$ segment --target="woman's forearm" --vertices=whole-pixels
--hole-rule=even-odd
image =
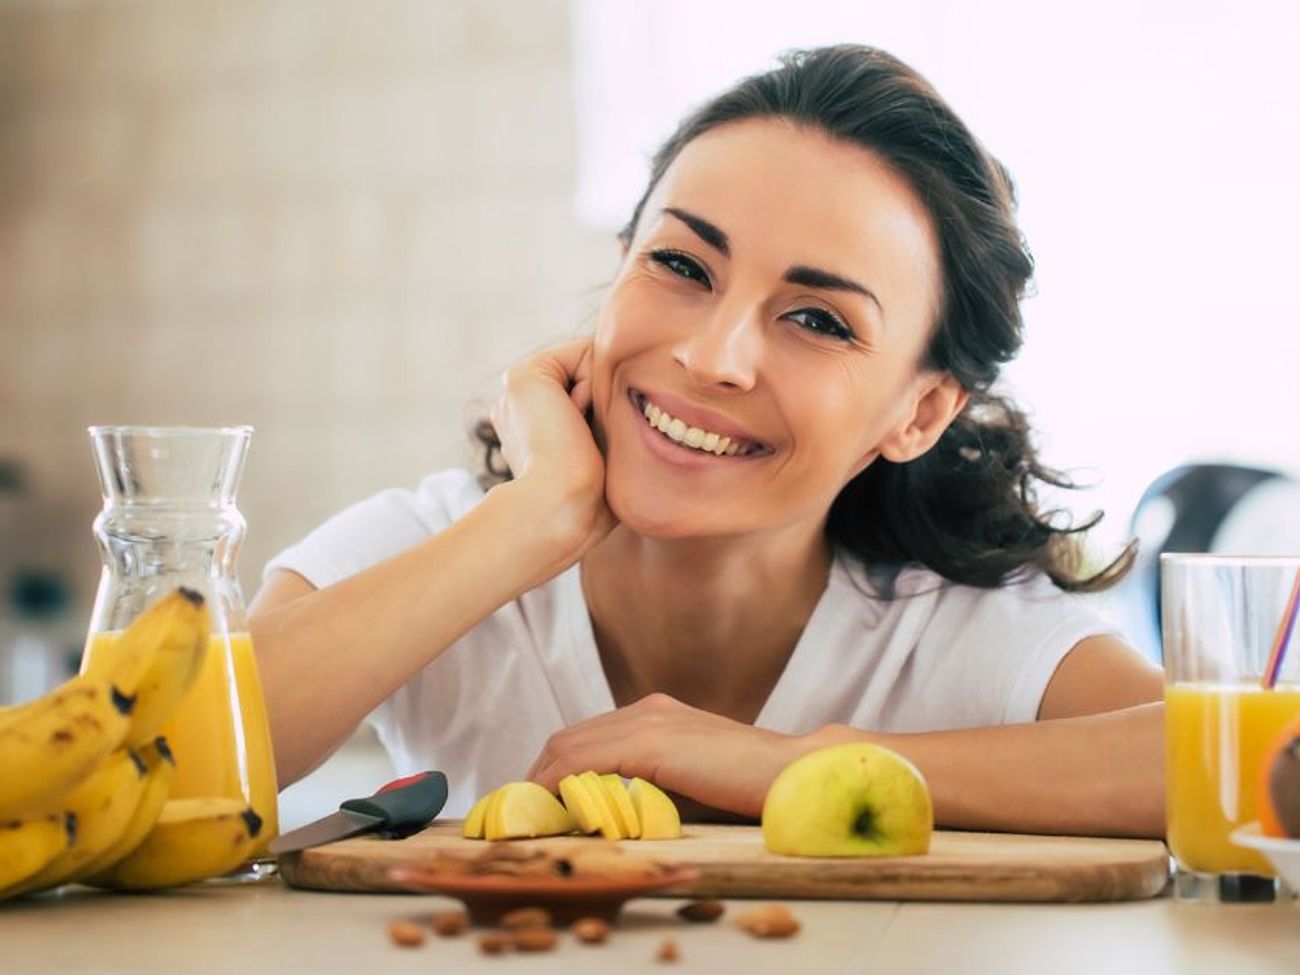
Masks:
[[[911,760],[922,772],[931,790],[937,825],[956,828],[1043,833],[1128,836],[1164,836],[1164,790],[1163,704],[1155,703],[1099,714],[1016,725],[911,734],[878,734],[835,724],[815,733],[826,744],[857,740],[873,741],[891,748]]]
[[[270,721],[280,787],[290,784],[321,762],[375,706],[494,610],[561,571],[566,566],[565,547],[554,523],[537,517],[511,493],[514,484],[503,484],[489,492],[480,504],[440,534],[387,561],[329,587],[307,593],[281,605],[259,608],[255,602],[251,623]]]

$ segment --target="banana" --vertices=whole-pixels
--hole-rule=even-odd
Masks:
[[[62,884],[84,864],[104,851],[123,835],[139,802],[144,786],[146,766],[135,750],[121,750],[115,752],[93,773],[64,797],[64,806],[76,819],[75,837],[70,846],[33,875],[8,892],[13,895],[44,889]]]
[[[6,705],[0,708],[0,728],[2,728],[23,713],[29,706],[29,702]]]
[[[153,739],[172,715],[201,672],[209,644],[209,619],[202,607],[202,598],[193,593],[198,603],[181,600],[164,633],[164,639],[149,669],[137,687],[137,701],[126,740],[129,745],[143,744]]]
[[[107,870],[84,881],[94,886],[123,890],[148,890],[178,886],[229,872],[252,855],[262,823],[260,817],[242,801],[222,798],[169,799],[142,844],[132,853]]]
[[[0,779],[0,822],[22,819],[32,815],[55,811],[60,798],[84,779],[125,739],[134,701],[100,676],[80,675],[20,709],[20,713],[0,726],[0,762],[4,771]]]
[[[57,813],[28,818],[24,820],[0,824],[0,898],[5,897],[7,889],[15,886],[34,875],[69,847],[75,831],[75,817],[68,813]]]
[[[190,589],[179,588],[152,605],[139,616],[102,652],[89,655],[82,673],[99,673],[137,699],[126,741],[127,746],[142,745],[155,737],[199,675],[209,641],[209,620],[202,595]]]
[[[147,768],[145,780],[139,801],[125,829],[117,840],[100,853],[86,862],[66,878],[65,883],[77,882],[102,872],[130,854],[141,844],[159,816],[169,790],[175,769],[175,761],[164,737],[159,736],[138,750]]]

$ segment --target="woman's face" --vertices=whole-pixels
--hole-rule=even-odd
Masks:
[[[872,153],[781,119],[736,122],[710,131],[686,145],[651,195],[599,316],[592,369],[595,428],[607,454],[606,495],[618,519],[639,534],[671,538],[731,535],[821,523],[842,486],[879,455],[901,462],[928,449],[959,406],[960,393],[949,378],[918,370],[941,293],[938,250],[929,215],[906,183]]]

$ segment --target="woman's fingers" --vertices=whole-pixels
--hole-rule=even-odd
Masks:
[[[570,392],[570,396],[578,410],[585,414],[592,402],[591,364],[594,348],[592,342],[587,342],[574,369],[573,376],[573,384]]]
[[[564,775],[581,771],[615,772],[626,777],[637,775],[652,780],[658,775],[663,749],[670,746],[676,733],[683,729],[700,734],[711,728],[730,724],[729,719],[691,707],[665,694],[657,693],[642,698],[632,704],[585,720],[553,734],[528,771],[527,777],[553,790]]]
[[[552,536],[567,566],[609,533],[616,523],[604,497],[604,458],[585,414],[591,402],[590,360],[592,341],[584,339],[546,350],[512,365],[503,375],[503,394],[490,415],[502,446],[501,453],[515,478],[515,494],[534,510],[535,522],[553,527]]]
[[[522,458],[518,457],[514,448],[514,440],[509,434],[509,404],[507,398],[503,396],[494,403],[489,412],[489,418],[496,433],[502,458],[512,471],[519,471],[522,467]]]
[[[648,728],[623,728],[611,735],[585,736],[581,739],[547,746],[526,777],[537,782],[552,792],[557,790],[559,781],[566,775],[594,771],[600,774],[615,773],[627,778],[641,777],[653,782],[661,778],[660,772],[665,748],[671,748],[673,736],[660,729],[653,733]]]
[[[808,748],[800,737],[765,730],[684,704],[664,694],[651,694],[635,703],[585,721],[552,735],[528,772],[528,778],[554,792],[563,776],[590,770],[600,773],[614,772],[625,777],[640,776],[663,788],[689,797],[706,806],[747,816],[758,816],[771,781],[788,762]]]
[[[592,385],[589,380],[583,379],[577,381],[570,393],[570,398],[579,412],[585,415],[592,403]]]
[[[503,393],[490,415],[502,445],[502,454],[518,478],[538,460],[571,467],[574,457],[587,456],[594,468],[600,468],[600,460],[583,414],[590,399],[589,361],[591,340],[580,340],[550,349],[513,364],[502,375]],[[598,480],[593,472],[591,481]]]
[[[566,390],[571,389],[577,379],[589,376],[589,360],[593,343],[592,339],[586,338],[553,347],[537,355],[534,360],[550,371],[552,377],[562,383]]]

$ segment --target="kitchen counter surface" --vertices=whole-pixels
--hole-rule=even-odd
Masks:
[[[675,918],[678,899],[643,898],[630,902],[607,944],[588,947],[565,932],[554,952],[487,957],[478,953],[473,932],[451,939],[430,934],[423,947],[401,948],[389,943],[387,923],[460,906],[438,896],[336,894],[289,890],[275,878],[256,885],[196,887],[155,895],[116,895],[79,888],[0,906],[0,971],[6,974],[121,973],[125,975],[299,972],[363,975],[385,973],[535,972],[539,973],[687,971],[752,975],[767,973],[985,973],[1039,975],[1066,973],[1294,973],[1300,963],[1300,904],[1214,906],[1178,903],[1167,898],[1121,904],[1031,905],[817,901],[787,902],[804,925],[799,935],[784,941],[759,941],[736,928],[730,918],[758,901],[730,900],[725,918],[712,925],[690,925]],[[675,965],[655,961],[656,949],[669,935],[677,941],[681,958]]]

